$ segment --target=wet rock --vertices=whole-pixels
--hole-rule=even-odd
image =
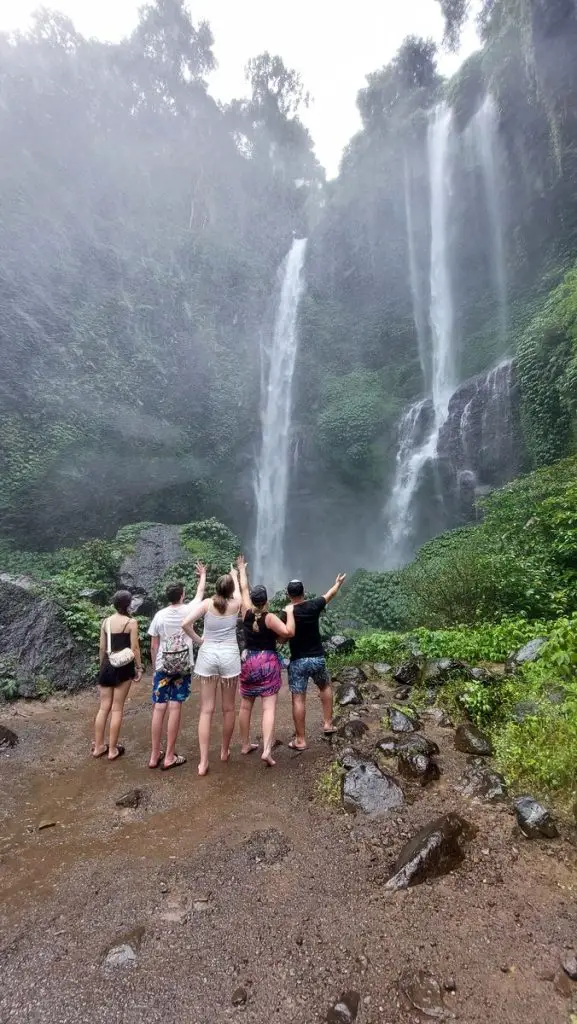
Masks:
[[[412,686],[418,682],[421,674],[422,662],[420,658],[414,657],[408,661],[399,666],[395,671],[393,675],[396,682],[405,686]]]
[[[392,666],[387,663],[374,663],[372,667],[375,673],[382,678],[387,677],[392,671]]]
[[[107,605],[110,595],[105,591],[101,589],[90,588],[86,588],[78,591],[78,597],[91,603],[97,606]]]
[[[38,582],[25,578],[0,574],[0,661],[9,667],[15,683],[15,693],[33,697],[38,694],[37,680],[43,680],[40,692],[45,694],[47,688],[72,691],[94,683],[95,672],[92,657],[74,638],[68,628],[57,603],[45,594],[38,591]]]
[[[433,781],[439,780],[440,775],[440,769],[434,760],[429,756],[425,754],[408,751],[399,751],[398,768],[401,775],[405,778],[419,780],[424,787]]]
[[[522,700],[515,704],[511,713],[511,718],[515,723],[520,724],[524,722],[528,718],[538,716],[540,712],[540,708],[538,703],[532,700]]]
[[[411,687],[405,686],[406,687],[401,687],[394,693],[394,697],[396,701],[403,701],[407,700],[410,696],[411,692]]]
[[[515,666],[519,666],[536,660],[548,639],[541,637],[537,637],[523,646],[509,658],[509,663]]]
[[[113,968],[133,967],[137,962],[137,955],[140,948],[145,931],[144,926],[141,926],[128,933],[119,937],[105,950],[104,959],[104,967]]]
[[[278,829],[272,828],[267,830],[254,832],[244,844],[247,855],[250,860],[268,864],[274,864],[283,860],[288,854],[291,848],[285,836]]]
[[[355,643],[353,638],[340,635],[333,635],[324,644],[324,648],[327,654],[344,654],[351,653],[355,647]]]
[[[360,739],[370,730],[367,724],[359,719],[351,719],[351,720],[338,728],[337,737],[351,741]]]
[[[402,993],[408,1000],[414,1008],[428,1017],[438,1019],[444,1018],[446,1011],[441,986],[435,978],[420,970],[415,973],[409,972],[402,977],[399,986]]]
[[[505,799],[508,794],[504,777],[499,773],[489,768],[484,764],[473,763],[467,767],[457,785],[457,789],[466,797],[480,799],[490,802],[495,802]]]
[[[576,952],[572,951],[565,954],[562,960],[562,966],[563,970],[572,981],[577,981],[577,957]]]
[[[232,1005],[237,1007],[245,1005],[248,999],[248,992],[243,986],[236,988],[232,995]]]
[[[363,669],[357,666],[348,666],[341,669],[335,676],[335,681],[342,683],[348,683],[356,686],[360,686],[367,681],[367,676]]]
[[[0,750],[16,747],[18,741],[18,737],[16,733],[4,726],[0,725]]]
[[[336,1002],[329,1008],[326,1019],[327,1024],[353,1024],[357,1017],[360,1000],[360,993],[351,990],[342,994]]]
[[[530,796],[526,795],[520,797],[514,801],[514,805],[517,822],[521,831],[525,837],[530,839],[542,837],[549,838],[556,838],[559,834],[557,827],[549,811]]]
[[[420,721],[416,712],[412,709],[407,707],[400,709],[393,707],[388,710],[390,725],[393,732],[398,733],[403,733],[416,731],[420,726]]]
[[[440,728],[452,728],[453,724],[449,716],[441,708],[433,707],[424,711],[423,715],[436,726]]]
[[[352,748],[347,748],[342,751],[338,759],[343,768],[347,771],[354,768],[363,761],[362,757],[357,751]]]
[[[492,745],[488,737],[470,723],[463,723],[457,727],[455,734],[454,745],[457,750],[466,753],[473,754],[477,756],[490,756],[493,751]]]
[[[397,753],[409,753],[416,754],[418,753],[430,756],[439,754],[439,748],[436,742],[430,740],[425,736],[420,733],[413,733],[405,735],[396,736],[396,745]]]
[[[120,587],[149,600],[153,600],[156,584],[172,565],[185,562],[192,562],[191,556],[183,546],[181,540],[181,528],[177,525],[156,524],[142,528],[134,543],[133,550],[124,560],[120,568],[119,581]]]
[[[446,658],[426,660],[421,675],[421,682],[430,686],[439,686],[457,676],[470,673],[470,667],[464,662],[456,659]]]
[[[392,736],[387,736],[377,742],[376,747],[385,757],[393,757],[397,755],[398,737]]]
[[[343,807],[352,814],[360,811],[369,816],[377,817],[388,813],[404,804],[404,796],[401,789],[392,777],[380,770],[374,762],[361,760],[344,775],[342,786]]]
[[[130,808],[135,809],[139,807],[144,795],[143,790],[135,787],[124,794],[116,800],[116,806],[123,808]]]
[[[361,694],[356,685],[344,681],[338,688],[336,695],[337,703],[341,706],[348,706],[361,704],[363,699]]]
[[[392,876],[384,888],[394,891],[421,883],[426,880],[446,874],[462,863],[464,856],[464,846],[476,833],[477,829],[458,815],[451,812],[429,823],[414,836],[402,850],[394,867]]]

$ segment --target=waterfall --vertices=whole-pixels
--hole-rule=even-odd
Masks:
[[[411,555],[415,499],[426,465],[436,458],[439,434],[447,417],[450,397],[456,381],[453,329],[454,316],[449,257],[448,218],[452,176],[452,113],[443,103],[433,111],[428,129],[427,142],[430,188],[431,231],[430,254],[430,306],[429,313],[432,353],[432,378],[431,382],[432,420],[431,424],[431,400],[414,403],[400,422],[395,478],[385,511],[388,527],[384,555],[385,568],[393,568],[403,564]],[[423,416],[427,409],[429,413],[429,427],[423,436]],[[407,205],[407,227],[411,236],[410,201]],[[414,306],[414,317],[418,332],[418,306]],[[409,236],[409,260],[413,243]],[[414,272],[409,267],[412,281]]]
[[[471,135],[475,151],[480,163],[483,180],[490,232],[491,274],[498,304],[500,345],[501,353],[507,351],[507,329],[508,323],[506,263],[503,230],[503,217],[500,202],[500,192],[498,146],[498,112],[494,99],[489,93],[466,129]]]
[[[290,469],[290,438],[292,399],[292,386],[298,341],[297,320],[299,306],[304,286],[303,270],[307,239],[295,239],[279,271],[280,295],[270,346],[263,336],[261,355],[262,376],[261,385],[261,408],[262,442],[255,483],[255,495],[257,514],[253,581],[266,584],[275,590],[286,584],[284,568],[284,545],[286,521],[286,509]]]
[[[412,300],[413,316],[417,337],[420,363],[426,389],[428,386],[430,377],[429,362],[427,348],[427,313],[424,292],[420,280],[417,250],[417,242],[413,211],[413,201],[411,175],[408,159],[405,159],[404,168],[404,188],[405,210],[409,264],[409,271]]]

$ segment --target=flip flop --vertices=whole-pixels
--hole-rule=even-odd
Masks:
[[[337,732],[337,728],[336,727],[332,727],[329,729],[325,729],[323,730],[324,736],[328,737],[333,735]]]
[[[161,771],[167,771],[173,768],[181,766],[186,763],[186,758],[182,755],[175,755],[175,761],[168,765],[162,764],[161,767]]]
[[[91,753],[91,755],[94,759],[98,759],[108,754],[109,747],[108,744],[106,744],[103,751],[99,754],[97,754]]]
[[[163,760],[166,753],[161,751],[160,755],[155,764],[151,765],[149,762],[148,767],[149,769],[153,770],[157,769]]]
[[[301,753],[308,749],[308,745],[302,746],[297,746],[297,745],[294,739],[288,743],[288,747],[292,750]]]
[[[108,758],[109,761],[112,762],[118,759],[124,755],[125,751],[125,747],[121,745],[117,745],[117,747],[118,753],[112,758]]]

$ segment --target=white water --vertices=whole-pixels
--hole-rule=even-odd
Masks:
[[[434,422],[423,440],[421,418],[426,400],[414,404],[403,417],[399,426],[399,440],[395,478],[385,512],[388,528],[384,556],[385,568],[393,568],[403,564],[410,555],[415,496],[425,465],[436,457],[440,430],[447,419],[449,400],[457,382],[454,347],[454,314],[448,248],[448,215],[451,192],[452,163],[451,159],[452,117],[450,109],[442,105],[435,109],[429,124],[427,142],[430,183],[431,224],[430,279],[430,304],[429,317],[431,330],[432,370],[431,392]],[[415,308],[415,321],[417,325],[417,312]]]
[[[499,320],[499,331],[501,339],[501,352],[505,352],[507,347],[507,328],[508,324],[506,264],[503,231],[503,218],[500,206],[500,194],[498,147],[498,111],[494,100],[489,93],[467,128],[471,133],[475,149],[481,166],[491,237],[491,270],[498,304]]]
[[[292,402],[292,386],[298,342],[297,317],[304,286],[303,270],[307,239],[296,239],[280,269],[281,288],[271,344],[264,337],[261,355],[262,374],[261,397],[262,442],[255,483],[257,517],[253,582],[267,584],[271,593],[285,585],[284,548],[286,521],[286,510],[290,470],[290,437]]]
[[[411,288],[413,316],[417,337],[420,363],[426,390],[430,387],[430,375],[427,345],[428,340],[427,323],[427,313],[424,292],[419,279],[419,269],[413,210],[413,202],[410,167],[407,159],[405,159],[404,168],[404,188],[405,210],[409,263],[409,272]]]

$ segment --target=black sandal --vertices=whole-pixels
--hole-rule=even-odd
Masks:
[[[125,747],[121,745],[117,745],[117,749],[118,753],[113,757],[107,759],[111,762],[112,762],[118,759],[124,755],[125,751]]]
[[[173,768],[181,766],[185,764],[187,760],[183,755],[176,755],[175,759],[172,763],[168,765],[162,764],[161,769],[163,771],[167,771]]]

